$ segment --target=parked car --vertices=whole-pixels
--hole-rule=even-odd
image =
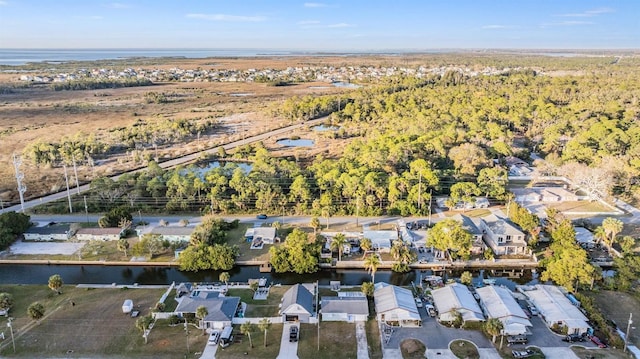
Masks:
[[[590,340],[600,348],[605,348],[607,347],[598,337],[594,335],[590,335],[589,338]]]
[[[580,334],[568,334],[570,335],[566,335],[563,339],[563,341],[568,342],[584,342],[585,340],[584,336],[583,336]]]
[[[437,312],[435,308],[432,304],[427,304],[425,308],[430,317],[435,317],[437,314]]]
[[[217,330],[215,330],[211,332],[208,340],[208,344],[210,345],[214,345],[218,344],[221,332]]]
[[[265,214],[259,214],[255,217],[258,219],[259,219],[263,220],[268,218],[269,217]]]
[[[507,336],[507,341],[508,345],[515,344],[526,344],[528,343],[528,339],[526,335],[510,335],[512,336]]]
[[[423,303],[421,299],[419,298],[415,298],[415,302],[417,307],[420,308],[424,307],[423,306]]]
[[[531,356],[535,354],[535,352],[534,351],[530,349],[525,349],[527,350],[513,350],[512,353],[513,357],[516,358],[526,358]]]
[[[534,305],[530,305],[528,308],[532,316],[538,316],[539,312],[537,309]]]
[[[299,339],[299,331],[297,326],[291,326],[290,329],[289,341],[292,342],[297,342]]]

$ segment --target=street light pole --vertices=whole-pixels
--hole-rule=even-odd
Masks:
[[[626,352],[627,348],[628,340],[631,327],[632,322],[633,324],[632,317],[632,313],[630,313],[628,321],[628,324],[625,337],[624,344],[624,348],[623,352]]]

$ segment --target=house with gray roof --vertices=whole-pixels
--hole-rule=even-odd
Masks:
[[[121,228],[108,228],[91,227],[87,228],[79,228],[75,235],[77,240],[102,240],[106,241],[113,240],[117,240],[121,238],[125,230]]]
[[[280,311],[284,322],[292,322],[309,323],[311,317],[313,317],[315,312],[314,305],[314,296],[308,288],[301,284],[296,284],[289,289],[283,296]]]
[[[65,241],[71,238],[72,232],[69,224],[51,224],[41,227],[32,227],[27,230],[24,234],[24,240],[41,241]]]
[[[517,226],[507,219],[498,217],[494,213],[480,219],[480,228],[483,232],[483,239],[487,246],[491,248],[496,255],[505,255],[516,254],[527,255],[530,253],[525,238],[525,233],[520,230]]]
[[[482,254],[486,248],[486,245],[483,239],[483,231],[479,227],[480,225],[479,220],[477,220],[461,214],[457,214],[451,217],[451,218],[461,223],[463,229],[472,235],[472,241],[471,254]]]
[[[385,283],[376,283],[374,294],[374,301],[377,319],[379,323],[384,323],[391,326],[402,327],[417,327],[421,326],[422,322],[415,300],[411,291],[407,289]]]
[[[320,312],[322,316],[322,321],[339,321],[348,322],[367,321],[369,312],[367,296],[361,295],[359,296],[332,296],[322,297],[321,302],[321,308]]]
[[[208,314],[203,320],[204,329],[221,329],[232,324],[232,320],[239,308],[240,304],[240,297],[228,297],[220,296],[220,292],[208,291],[202,291],[198,292],[192,292],[192,296],[184,296],[179,299],[179,303],[174,312],[179,316],[183,318],[186,314],[195,315],[197,308],[204,305],[208,309]]]
[[[149,233],[152,235],[156,235],[160,236],[162,240],[167,240],[173,242],[178,242],[182,241],[189,242],[191,235],[195,228],[192,226],[187,226],[183,227],[181,226],[159,226],[153,228]]]

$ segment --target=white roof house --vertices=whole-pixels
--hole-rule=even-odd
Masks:
[[[368,300],[365,296],[328,296],[321,299],[321,311],[323,321],[342,321],[347,322],[366,321],[369,313]]]
[[[502,322],[505,335],[516,335],[525,334],[528,332],[527,328],[532,326],[532,324],[523,310],[516,301],[510,290],[504,287],[490,285],[475,290],[480,298],[480,305],[484,311],[488,318],[497,318]]]
[[[276,234],[276,227],[256,227],[254,228],[248,228],[245,233],[245,238],[252,240],[262,240],[263,243],[268,244],[273,244],[275,240]]]
[[[438,320],[446,322],[455,321],[454,312],[457,311],[461,314],[464,322],[471,321],[484,321],[484,316],[481,309],[472,294],[467,287],[459,283],[454,283],[441,288],[436,289],[432,291],[435,306],[438,311]]]
[[[521,254],[528,254],[529,252],[525,238],[525,234],[515,225],[509,219],[498,217],[494,213],[480,219],[480,228],[483,232],[485,242],[493,251],[496,255]]]
[[[92,227],[90,228],[79,228],[75,235],[78,240],[117,240],[121,238],[125,230],[121,228],[102,228]]]
[[[472,254],[479,254],[483,253],[486,248],[486,245],[483,240],[483,231],[479,228],[480,224],[479,220],[460,214],[453,215],[451,218],[461,223],[463,229],[472,235],[472,246],[471,250]]]
[[[176,242],[183,241],[189,242],[191,235],[195,228],[196,227],[190,226],[157,226],[152,229],[149,233],[152,235],[157,235],[161,236],[163,240],[167,240],[172,242]]]
[[[413,296],[410,290],[384,283],[375,283],[374,300],[376,315],[378,322],[385,323],[392,326],[409,327],[419,327],[422,323],[420,315]]]
[[[587,332],[591,328],[585,315],[575,306],[571,302],[561,291],[558,286],[538,284],[534,286],[532,290],[521,290],[533,303],[537,308],[542,318],[550,328],[555,324],[568,327],[568,334],[578,333],[576,334],[582,334]]]
[[[390,251],[391,247],[393,241],[398,239],[398,235],[397,231],[389,230],[363,230],[363,238],[367,238],[371,240],[373,248],[377,250],[382,252],[386,252]]]

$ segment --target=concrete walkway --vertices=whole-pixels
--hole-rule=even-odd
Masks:
[[[427,349],[425,355],[428,358],[449,359],[457,359],[457,358],[450,349]]]
[[[480,359],[501,359],[501,357],[497,350],[494,348],[478,348],[479,355]]]
[[[403,359],[402,354],[400,349],[383,349],[383,358],[386,359]],[[456,358],[454,357],[454,359],[458,359]]]
[[[357,350],[357,359],[369,359],[368,346],[366,333],[365,326],[365,322],[356,322],[356,328]]]
[[[289,342],[289,332],[291,326],[298,326],[299,330],[299,324],[285,323],[284,322],[282,335],[279,356],[278,354],[277,359],[298,359],[297,352],[298,346],[298,342]]]

